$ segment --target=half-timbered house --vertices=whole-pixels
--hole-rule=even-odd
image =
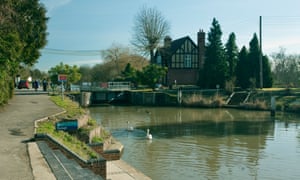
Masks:
[[[157,49],[155,56],[155,64],[163,66],[168,68],[167,76],[163,78],[162,83],[166,85],[176,84],[181,85],[197,85],[199,82],[199,71],[203,66],[204,61],[205,41],[205,34],[201,29],[197,34],[197,39],[198,41],[196,45],[192,39],[188,36],[178,39],[172,41],[172,40],[169,36],[165,37],[163,47]]]

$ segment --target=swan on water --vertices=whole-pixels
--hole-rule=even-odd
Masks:
[[[127,121],[127,130],[129,131],[133,131],[134,129],[131,125],[130,127],[129,121]]]
[[[151,136],[150,131],[151,130],[147,129],[147,133],[146,138],[150,140],[152,139],[152,134]]]

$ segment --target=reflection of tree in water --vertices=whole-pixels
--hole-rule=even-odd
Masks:
[[[274,141],[276,137],[274,124],[276,123],[276,132],[283,132],[292,130],[293,137],[297,136],[295,145],[300,149],[300,141],[299,116],[290,117],[290,115],[277,113],[275,119],[270,119],[270,112],[254,111],[247,111],[231,109],[209,109],[189,108],[149,107],[126,108],[122,111],[106,113],[109,110],[103,107],[102,114],[107,113],[109,121],[114,121],[118,127],[127,127],[126,122],[129,120],[135,126],[135,131],[130,133],[130,138],[124,138],[132,143],[126,151],[132,151],[128,159],[132,159],[131,155],[137,159],[146,159],[150,162],[148,167],[145,162],[141,162],[140,166],[158,173],[166,173],[158,169],[164,169],[162,163],[166,163],[167,168],[172,172],[176,170],[176,176],[181,170],[184,174],[192,169],[196,169],[195,175],[199,175],[200,179],[250,179],[257,179],[256,176],[261,177],[269,174],[261,171],[268,169],[265,165],[274,162],[272,158],[274,154],[269,154],[270,149],[275,148],[268,143],[279,143]],[[153,136],[153,140],[146,148],[142,148],[148,141],[141,140],[133,137],[143,137],[148,127]],[[115,120],[111,120],[116,116],[121,116]],[[271,150],[271,153],[275,153],[279,150]],[[133,149],[139,150],[137,152],[132,150]],[[141,148],[145,151],[140,152]]]
[[[300,150],[300,130],[299,125],[300,127],[299,115],[293,114],[287,114],[289,115],[281,116],[281,120],[283,124],[284,122],[284,127],[286,131],[291,128],[295,128],[296,133],[297,131],[297,135],[296,137],[298,141],[298,147]]]
[[[267,136],[269,135],[273,136],[274,132],[274,121],[269,117],[269,113],[232,110],[216,109],[207,109],[203,110],[195,109],[179,109],[172,113],[156,111],[151,113],[151,122],[155,122],[151,126],[151,132],[160,138],[175,138],[181,136],[192,136],[197,139],[197,144],[204,148],[199,157],[195,157],[200,162],[206,165],[206,176],[210,178],[216,178],[221,177],[219,173],[225,170],[233,173],[240,172],[245,173],[254,177],[257,176],[257,166],[260,155],[260,150],[265,148]],[[138,127],[145,130],[148,126],[146,127]]]
[[[213,136],[218,137],[236,135],[248,135],[246,136],[252,135],[256,136],[257,135],[266,135],[273,132],[274,124],[272,121],[233,121],[223,121],[219,122],[207,120],[202,120],[200,121],[195,121],[176,123],[172,123],[156,125],[151,125],[151,131],[159,133],[162,132],[169,138],[172,138],[176,136],[192,135]],[[144,129],[148,127],[140,127],[138,128]]]
[[[270,118],[268,113],[259,112],[259,113],[243,111],[234,110],[218,109],[186,109],[176,108],[179,110],[175,111],[173,109],[164,108],[160,109],[158,108],[151,111],[148,116],[150,117],[150,124],[146,127],[140,127],[141,129],[145,129],[151,127],[151,131],[162,132],[167,136],[171,138],[175,136],[192,135],[217,136],[242,135],[256,135],[272,133],[274,126],[274,122]]]

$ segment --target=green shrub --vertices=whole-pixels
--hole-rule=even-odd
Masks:
[[[89,126],[93,126],[93,127],[97,126],[97,121],[94,119],[89,119],[87,125]]]
[[[92,138],[92,143],[99,143],[103,142],[103,139],[100,137],[96,137],[96,136]]]

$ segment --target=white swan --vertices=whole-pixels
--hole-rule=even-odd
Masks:
[[[129,125],[129,121],[127,121],[127,131],[133,131],[135,129],[133,127]]]
[[[152,139],[152,134],[151,136],[150,131],[151,130],[147,129],[147,133],[146,138],[150,140]]]

